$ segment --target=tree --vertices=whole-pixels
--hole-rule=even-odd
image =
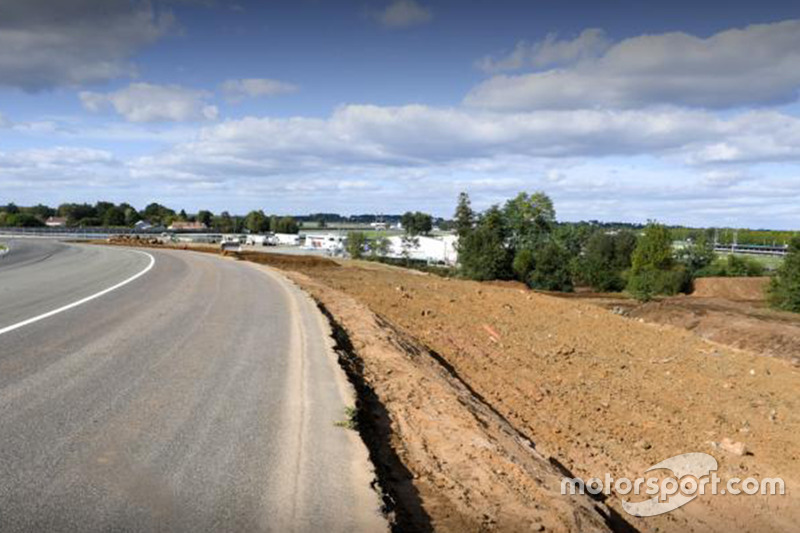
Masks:
[[[116,226],[122,226],[126,225],[126,218],[125,213],[121,208],[116,206],[112,206],[112,207],[105,209],[102,219],[102,224],[109,227]]]
[[[14,227],[40,227],[46,225],[39,218],[34,215],[17,211],[15,214],[5,213],[5,222],[3,225]]]
[[[232,218],[228,211],[223,211],[220,215],[214,218],[213,223],[216,230],[222,233],[232,233],[234,230],[234,223]]]
[[[212,227],[213,215],[210,211],[206,210],[200,210],[197,214],[197,221],[202,223],[206,225],[206,227]]]
[[[272,222],[270,224],[273,232],[278,233],[296,234],[299,233],[299,225],[294,218],[290,217],[283,217],[279,218],[275,218],[274,226]]]
[[[553,230],[555,223],[555,211],[551,200],[544,192],[536,192],[532,194],[521,192],[513,199],[506,202],[503,211],[508,230],[509,243],[512,249],[518,249],[526,247],[533,248],[542,242]]]
[[[429,234],[432,229],[432,216],[418,211],[416,212],[412,212],[408,211],[402,215],[401,222],[406,233],[407,234],[412,236]]]
[[[716,256],[713,249],[713,245],[709,241],[704,232],[699,232],[695,234],[693,241],[678,252],[678,258],[686,267],[689,274],[693,277],[700,271],[713,263]]]
[[[370,256],[373,258],[383,257],[389,254],[391,246],[391,242],[386,236],[381,236],[374,240],[370,247]]]
[[[144,208],[143,216],[153,224],[156,225],[167,225],[172,221],[171,219],[175,217],[175,211],[157,203],[151,203]]]
[[[800,312],[800,237],[794,237],[789,244],[788,252],[783,263],[779,268],[776,275],[772,278],[767,292],[768,300],[773,307],[793,312]]]
[[[631,257],[636,245],[636,236],[628,231],[623,231],[616,234],[610,234],[603,230],[599,230],[590,237],[586,244],[584,252],[579,261],[578,271],[580,278],[595,290],[604,292],[611,291],[622,291],[626,285],[623,273],[631,267]]]
[[[651,221],[645,228],[643,236],[639,239],[632,257],[632,265],[627,287],[628,291],[635,297],[642,301],[647,301],[660,294],[673,295],[685,289],[690,280],[683,266],[676,266],[672,252],[672,239],[669,231],[665,226]]]
[[[255,210],[247,214],[244,220],[244,225],[246,229],[252,233],[263,233],[269,231],[269,220],[262,210],[255,211]]]
[[[512,279],[512,262],[513,256],[506,246],[507,232],[503,215],[498,206],[493,206],[480,216],[473,231],[469,232],[459,244],[459,260],[463,275],[468,278],[477,280]]]
[[[473,229],[475,221],[475,215],[472,209],[470,200],[466,192],[461,192],[458,197],[458,201],[454,217],[455,227],[456,233],[460,240],[464,239]]]
[[[534,254],[534,261],[535,267],[529,275],[527,282],[529,286],[534,289],[568,292],[573,290],[572,276],[570,269],[570,254],[556,239],[550,239],[536,250]]]
[[[346,250],[352,259],[362,259],[367,243],[367,238],[365,232],[356,231],[348,233],[346,245]]]

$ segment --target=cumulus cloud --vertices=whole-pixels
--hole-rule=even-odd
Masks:
[[[159,85],[144,83],[134,83],[123,89],[108,93],[101,93],[85,91],[79,95],[84,107],[91,112],[101,112],[110,108],[130,122],[171,122],[206,120],[215,120],[219,114],[216,106],[206,104],[211,95],[208,91],[196,90],[174,85]]]
[[[484,61],[485,68],[499,70],[526,63],[534,67],[568,59],[574,62],[566,66],[517,75],[497,75],[478,85],[464,99],[469,106],[498,110],[569,109],[591,107],[624,108],[666,104],[717,109],[789,103],[797,100],[800,86],[800,20],[788,20],[779,23],[753,25],[740,29],[729,29],[704,39],[680,32],[638,36],[618,42],[596,57],[585,51],[586,32],[574,42],[543,42],[531,48],[523,47],[516,57]]]
[[[510,114],[428,107],[419,105],[396,107],[351,105],[341,107],[326,119],[297,117],[282,119],[248,117],[203,128],[194,141],[180,144],[156,156],[142,159],[140,170],[206,180],[223,179],[229,176],[264,176],[318,172],[331,166],[345,169],[359,167],[407,169],[514,158],[547,160],[608,157],[659,157],[677,164],[711,169],[715,167],[776,161],[800,161],[800,119],[774,112],[748,112],[725,120],[707,112],[686,110],[552,111]],[[558,172],[545,174],[549,182],[560,182],[564,176]]]
[[[431,11],[414,0],[395,0],[382,11],[376,14],[377,20],[386,27],[396,29],[402,29],[429,23],[432,19],[433,15]]]
[[[135,69],[129,60],[135,52],[163,36],[173,25],[173,16],[167,12],[157,12],[149,2],[134,0],[86,0],[66,1],[34,0],[3,0],[0,10],[0,84],[33,91],[65,85],[72,86],[109,80],[121,76],[131,75]]]
[[[231,102],[240,102],[246,98],[267,97],[296,92],[298,88],[296,85],[278,80],[259,78],[248,78],[250,79],[227,80],[221,85],[221,89],[227,100]]]
[[[548,34],[544,40],[532,44],[525,41],[520,41],[511,53],[499,58],[487,56],[478,61],[477,66],[482,70],[489,73],[518,70],[525,68],[534,68],[538,69],[571,63],[582,60],[598,57],[607,50],[612,44],[602,29],[586,29],[577,38],[570,40],[560,40],[555,33]]]

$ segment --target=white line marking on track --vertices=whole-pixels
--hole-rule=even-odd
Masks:
[[[130,283],[149,272],[153,267],[155,263],[155,258],[149,253],[136,250],[129,250],[135,253],[146,255],[150,260],[149,264],[141,271],[129,278],[115,285],[89,296],[61,307],[6,327],[0,330],[0,335],[7,333],[50,317],[74,308],[105,295]]]

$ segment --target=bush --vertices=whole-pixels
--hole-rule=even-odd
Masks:
[[[628,291],[637,299],[641,301],[647,301],[656,295],[674,295],[691,287],[691,277],[683,265],[676,265],[672,253],[672,239],[669,231],[665,226],[651,222],[646,227],[643,235],[638,241],[632,257],[632,265],[627,286]]]
[[[354,232],[349,232],[348,235],[346,245],[346,250],[352,259],[360,259],[363,257],[367,242],[366,233],[356,231]]]
[[[568,292],[573,291],[573,286],[570,265],[571,256],[565,248],[555,241],[551,240],[537,250],[534,254],[535,267],[528,277],[528,285],[534,289]]]
[[[683,266],[679,266],[669,270],[661,270],[650,267],[640,270],[635,274],[631,274],[628,282],[627,289],[638,301],[648,301],[657,295],[674,295],[687,290],[691,282],[691,278]]]
[[[745,256],[739,256],[731,254],[723,258],[719,258],[709,265],[695,272],[695,277],[756,277],[765,275],[765,269],[762,263],[754,258]]]
[[[606,234],[603,230],[595,233],[589,238],[583,255],[578,263],[577,270],[579,277],[596,291],[620,291],[624,289],[626,284],[624,273],[631,265],[631,257],[636,245],[636,236],[629,232],[622,232],[615,235]]]
[[[793,312],[800,312],[800,237],[794,237],[790,243],[788,253],[783,263],[769,285],[767,294],[768,300],[773,307]]]
[[[347,243],[345,246],[345,250],[347,250],[347,254],[353,259],[361,259],[364,255],[364,250],[367,245],[367,235],[362,231],[352,231],[347,234]]]
[[[502,214],[497,207],[492,207],[482,215],[473,231],[463,237],[459,242],[459,259],[463,275],[468,278],[480,281],[512,278],[512,254],[506,247],[506,230]]]
[[[535,261],[534,252],[531,250],[526,248],[518,251],[515,256],[512,264],[512,268],[517,278],[524,282],[528,279],[535,266]]]

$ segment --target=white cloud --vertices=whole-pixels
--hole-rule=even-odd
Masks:
[[[263,97],[267,97],[296,92],[298,88],[296,85],[278,80],[258,78],[249,78],[251,79],[227,80],[221,85],[221,89],[226,98],[232,102],[238,102],[246,98]]]
[[[629,38],[614,45],[597,57],[581,52],[584,48],[577,41],[536,45],[530,50],[524,48],[513,57],[498,61],[490,60],[483,66],[500,70],[527,62],[534,67],[572,56],[573,65],[514,76],[500,75],[491,78],[474,88],[464,100],[469,106],[500,110],[564,109],[595,107],[621,108],[665,104],[722,109],[743,106],[759,106],[797,101],[800,84],[800,20],[787,20],[779,23],[752,25],[742,29],[732,29],[703,38],[677,32]]]
[[[548,34],[544,40],[533,44],[521,40],[512,52],[504,57],[498,58],[487,56],[478,61],[477,66],[482,70],[489,73],[517,70],[525,68],[543,68],[572,63],[582,60],[598,57],[607,50],[612,44],[602,29],[586,29],[579,36],[572,40],[559,40],[556,33]]]
[[[215,106],[207,104],[207,99],[212,95],[206,91],[190,89],[176,85],[157,85],[145,83],[134,83],[123,89],[105,94],[85,91],[80,93],[80,98],[85,108],[92,112],[99,112],[111,108],[130,122],[173,122],[217,119],[218,110]]]
[[[327,119],[297,117],[284,119],[247,117],[203,128],[195,141],[179,144],[162,154],[140,160],[140,169],[207,180],[224,179],[230,176],[268,176],[319,172],[332,167],[343,169],[362,167],[404,169],[512,158],[547,160],[586,159],[605,157],[657,157],[679,165],[698,166],[711,171],[714,167],[777,161],[800,161],[800,119],[775,112],[747,112],[728,119],[721,119],[707,112],[671,109],[608,111],[593,110],[555,111],[509,114],[438,108],[416,105],[397,107],[352,105],[341,107]],[[564,176],[556,171],[545,174],[549,182],[559,182]]]
[[[378,20],[386,27],[396,29],[402,29],[429,23],[432,20],[433,16],[431,11],[414,0],[395,0],[382,11],[376,15]]]
[[[128,61],[136,51],[162,37],[173,26],[173,18],[169,12],[157,12],[149,2],[134,0],[87,0],[65,1],[35,0],[3,0],[0,10],[0,84],[34,91],[64,85],[70,86],[103,81],[132,74],[136,68]]]

